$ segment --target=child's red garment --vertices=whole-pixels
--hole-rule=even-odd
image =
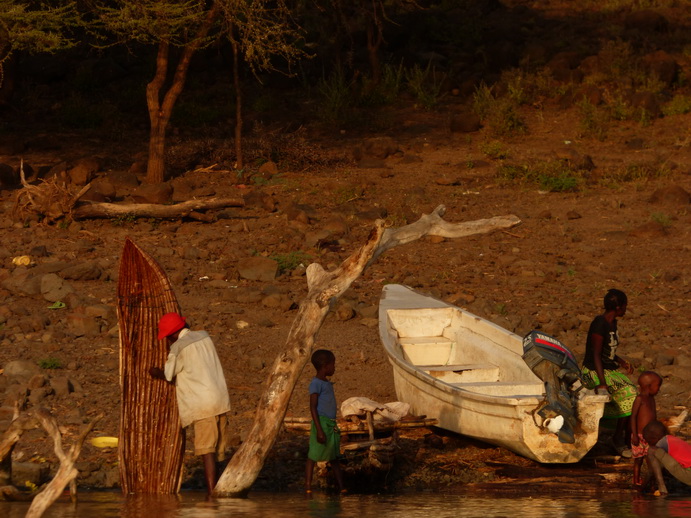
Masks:
[[[647,455],[649,447],[648,443],[646,442],[641,433],[638,434],[639,441],[638,445],[633,444],[633,441],[631,445],[632,458],[643,458]]]

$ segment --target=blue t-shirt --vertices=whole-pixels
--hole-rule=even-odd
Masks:
[[[327,417],[331,419],[335,419],[337,410],[335,395],[332,382],[323,380],[316,377],[314,377],[310,383],[309,388],[309,394],[318,394],[317,409],[318,415]]]

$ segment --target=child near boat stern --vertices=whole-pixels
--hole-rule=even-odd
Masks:
[[[310,411],[312,419],[308,457],[306,464],[305,492],[310,493],[315,462],[324,461],[328,462],[334,474],[341,493],[345,493],[342,474],[338,458],[340,454],[340,433],[336,424],[336,418],[337,406],[332,382],[327,379],[335,373],[335,355],[330,351],[321,348],[312,354],[311,361],[317,371],[309,386],[310,404]]]
[[[638,377],[639,393],[633,404],[631,418],[631,445],[632,455],[634,459],[633,472],[633,486],[640,487],[644,484],[640,474],[641,466],[648,453],[648,444],[643,436],[643,431],[647,424],[657,419],[655,397],[659,392],[662,383],[662,379],[660,375],[652,371],[645,371]]]

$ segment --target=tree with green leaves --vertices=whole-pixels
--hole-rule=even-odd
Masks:
[[[17,52],[38,53],[53,53],[76,45],[76,41],[70,35],[70,31],[80,24],[80,19],[74,2],[56,1],[35,2],[16,0],[0,0],[0,87],[3,91],[2,99],[8,99],[13,89],[14,78],[10,76],[6,77],[3,65],[14,58]]]
[[[107,34],[115,37],[115,44],[135,42],[158,47],[154,76],[147,86],[146,95],[150,124],[149,150],[146,179],[147,183],[162,183],[165,179],[165,156],[166,132],[175,104],[183,90],[192,57],[201,48],[211,43],[214,38],[212,31],[217,22],[220,10],[218,2],[201,0],[119,0],[105,4],[99,4],[95,11],[97,18],[94,23]]]

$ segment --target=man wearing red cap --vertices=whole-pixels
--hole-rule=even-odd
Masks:
[[[216,481],[216,454],[224,455],[226,445],[227,413],[230,409],[229,396],[222,367],[213,342],[206,331],[190,331],[183,317],[176,313],[167,313],[158,321],[158,340],[167,339],[169,347],[169,353],[164,369],[153,367],[149,371],[153,377],[175,383],[179,414],[182,427],[194,424],[194,439],[195,455],[202,456],[208,493],[213,491]]]

